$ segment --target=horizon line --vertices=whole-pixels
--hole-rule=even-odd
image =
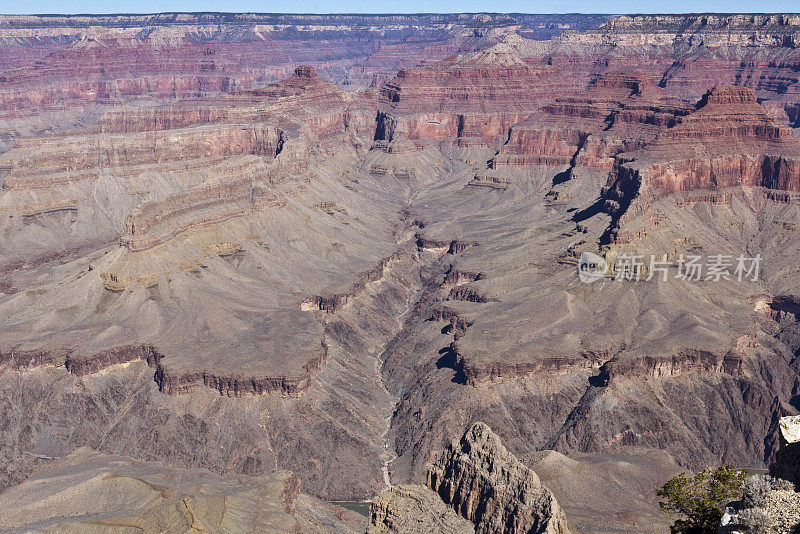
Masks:
[[[726,16],[741,15],[800,15],[800,12],[786,11],[744,12],[639,12],[617,13],[587,12],[565,12],[471,11],[433,12],[302,12],[295,13],[291,12],[223,11],[165,11],[161,12],[126,12],[104,13],[0,13],[1,17],[103,17],[175,15],[253,15],[276,16],[356,16],[371,17],[406,16],[436,16],[459,15],[519,15],[564,16],[568,15],[597,16],[691,16],[716,15]]]

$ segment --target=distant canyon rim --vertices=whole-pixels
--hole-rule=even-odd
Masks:
[[[175,13],[150,15],[0,16],[0,488],[32,505],[11,529],[66,528],[71,491],[105,496],[117,486],[142,503],[159,496],[159,519],[125,519],[129,525],[184,525],[176,505],[196,517],[216,517],[223,494],[245,530],[363,531],[362,519],[328,502],[371,500],[392,485],[425,484],[431,466],[477,421],[478,442],[501,443],[548,487],[573,532],[666,532],[672,519],[659,511],[654,490],[677,472],[725,463],[764,470],[778,451],[780,417],[798,415],[800,396],[800,14],[604,15],[298,15]],[[669,276],[637,281],[580,281],[577,264],[585,252],[614,264],[629,255],[664,258]],[[683,257],[760,257],[758,278],[688,281],[677,277]],[[116,465],[119,486],[97,474]],[[100,526],[98,511],[81,518]]]

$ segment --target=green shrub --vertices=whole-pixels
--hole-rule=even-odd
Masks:
[[[730,465],[724,465],[714,469],[706,469],[692,477],[682,473],[668,481],[657,491],[657,495],[664,499],[659,505],[664,512],[682,514],[684,518],[676,520],[671,529],[672,534],[713,534],[716,530],[727,503],[742,498],[743,485],[747,475],[746,471],[737,469]]]

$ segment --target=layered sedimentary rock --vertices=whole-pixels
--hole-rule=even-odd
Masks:
[[[170,14],[89,17],[79,16],[5,16],[0,22],[0,45],[3,51],[0,65],[5,71],[0,78],[0,110],[13,116],[37,107],[59,107],[66,103],[77,106],[90,102],[128,101],[146,98],[178,98],[227,92],[260,85],[287,76],[298,62],[315,62],[332,79],[343,86],[363,87],[391,77],[401,66],[415,64],[420,57],[439,59],[486,41],[491,42],[515,28],[550,36],[571,28],[592,28],[607,20],[607,16],[570,16],[557,23],[547,16],[476,15],[472,16],[447,15],[297,16],[174,13]]]
[[[681,191],[722,189],[734,186],[762,187],[795,192],[800,186],[800,142],[791,128],[779,123],[756,102],[755,95],[751,89],[725,86],[712,89],[696,104],[696,111],[681,119],[679,124],[661,131],[656,139],[641,150],[619,156],[609,178],[606,207],[618,217],[625,213],[622,224],[646,209],[646,205],[661,196]]]
[[[763,469],[779,450],[778,419],[797,411],[799,332],[796,143],[796,78],[791,16],[623,17],[599,30],[540,39],[576,24],[575,18],[482,15],[366,18],[300,16],[296,28],[280,27],[274,15],[205,15],[25,20],[7,28],[2,46],[34,48],[25,63],[16,51],[0,58],[8,76],[31,86],[31,99],[6,108],[0,146],[0,397],[0,486],[16,485],[44,457],[62,457],[79,446],[227,474],[266,475],[277,467],[297,471],[306,491],[325,498],[365,501],[392,484],[423,483],[441,450],[475,421],[488,422],[511,451],[538,472],[580,530],[658,532],[665,529],[653,491],[678,471],[724,462]],[[205,60],[210,78],[243,80],[226,88],[183,86],[180,63],[162,69],[179,82],[174,96],[157,84],[111,95],[76,92],[78,85],[118,80],[127,87],[141,64],[143,80],[156,81],[156,56],[181,58],[182,50],[215,49]],[[688,256],[739,258],[761,256],[759,276],[686,279],[680,275]],[[626,255],[663,258],[665,276],[648,264],[639,280],[612,280]],[[94,21],[88,72],[57,62]],[[583,251],[606,259],[608,275],[584,284],[576,271]],[[753,90],[710,86],[701,73]],[[64,99],[35,102],[42,89],[60,91]],[[198,79],[198,58],[185,58],[188,75]],[[411,507],[428,497],[407,494]],[[499,518],[508,510],[493,500]],[[345,91],[373,83],[372,90]]]
[[[477,423],[468,430],[462,438],[453,441],[428,471],[428,486],[461,515],[474,523],[478,532],[537,533],[564,534],[568,531],[565,517],[552,493],[542,485],[536,474],[524,465],[505,449],[497,436],[484,423]]]
[[[381,87],[379,112],[376,138],[389,141],[402,138],[418,141],[452,138],[467,147],[471,142],[484,143],[494,146],[503,141],[509,127],[529,116],[545,94],[550,97],[568,93],[571,87],[569,81],[562,77],[560,71],[546,64],[529,63],[521,55],[518,49],[521,38],[513,36],[489,49],[448,59],[428,66],[401,69],[396,78]]]
[[[427,486],[408,485],[391,488],[374,501],[371,507],[369,532],[429,532],[433,533],[506,532],[567,534],[567,522],[552,493],[542,485],[536,474],[505,449],[497,436],[483,423],[477,423],[469,428],[461,438],[453,441],[429,469]]]
[[[56,394],[51,413],[66,405],[88,423],[82,430],[50,440],[46,421],[28,428],[38,438],[24,439],[1,476],[3,487],[21,480],[37,459],[27,453],[36,441],[47,456],[61,456],[81,444],[189,467],[202,465],[220,472],[264,474],[305,452],[307,462],[298,466],[310,491],[328,497],[362,500],[382,484],[381,459],[385,446],[374,438],[384,432],[390,393],[372,386],[381,383],[375,357],[398,326],[381,318],[384,313],[401,314],[418,282],[413,273],[414,233],[400,217],[387,217],[386,212],[399,212],[400,201],[358,166],[374,134],[374,92],[348,93],[325,81],[310,66],[300,66],[284,80],[255,90],[149,105],[127,104],[96,112],[91,124],[19,141],[5,154],[0,205],[4,321],[0,362],[4,373],[18,373],[45,381],[59,374],[59,383],[93,384],[71,402]],[[354,289],[347,307],[332,318],[303,306],[313,295],[338,295]],[[110,439],[121,446],[105,447],[102,433],[149,433],[149,447],[123,437]],[[110,410],[96,411],[89,405],[109,393]],[[115,420],[124,403],[133,414],[120,427]],[[2,425],[17,428],[17,420],[4,408]],[[239,445],[219,441],[220,424]],[[23,282],[37,268],[50,275]],[[30,283],[40,287],[32,293],[16,289]],[[54,388],[30,383],[31,391],[46,391]],[[50,321],[53,312],[67,321]],[[177,439],[187,446],[165,445]]]
[[[66,101],[76,105],[91,101],[108,102],[144,97],[170,98],[219,93],[250,86],[261,76],[257,71],[241,69],[233,57],[221,54],[212,46],[190,41],[183,32],[165,28],[143,32],[134,29],[88,28],[76,35],[74,41],[48,55],[36,64],[5,71],[0,78],[0,110],[10,116],[36,108],[54,108]],[[168,63],[162,62],[165,54],[174,60]]]
[[[548,59],[555,66],[574,77],[596,76],[608,70],[643,68],[652,73],[670,93],[689,100],[699,98],[710,86],[732,84],[741,85],[754,89],[760,97],[777,99],[789,111],[797,101],[797,80],[796,67],[798,63],[797,38],[800,23],[794,14],[698,14],[694,15],[633,15],[616,17],[597,29],[584,32],[568,32],[535,48],[531,54]]]
[[[512,126],[508,139],[492,162],[493,167],[504,165],[572,165],[592,167],[611,168],[614,154],[637,149],[652,141],[661,129],[674,125],[681,116],[689,113],[689,106],[669,95],[645,74],[626,74],[614,72],[605,74],[593,82],[587,90],[573,96],[558,98],[541,106],[541,110],[526,120]]]
[[[220,226],[245,217],[271,217],[271,210],[287,205],[287,198],[304,190],[310,180],[308,172],[309,147],[344,135],[347,143],[355,142],[369,110],[361,108],[368,100],[350,96],[320,78],[311,67],[301,66],[287,79],[257,91],[237,93],[226,99],[193,100],[162,108],[159,114],[147,109],[111,113],[100,121],[98,131],[85,135],[63,135],[23,141],[2,156],[6,172],[3,185],[9,207],[19,198],[47,200],[74,193],[79,199],[31,203],[22,210],[23,227],[17,227],[13,213],[7,220],[14,241],[28,228],[67,211],[73,214],[73,224],[90,225],[103,219],[105,195],[119,206],[133,206],[125,216],[119,239],[119,250],[100,259],[89,276],[107,290],[122,292],[139,287],[157,291],[158,286],[177,278],[197,278],[208,266],[209,258],[231,258],[242,254],[243,242],[259,240],[250,230],[248,237],[235,227],[225,230]],[[243,360],[224,362],[231,349],[221,350],[218,365],[210,365],[209,352],[201,356],[174,343],[188,358],[170,359],[171,337],[139,340],[160,356],[104,360],[104,353],[122,354],[130,344],[115,335],[92,346],[76,348],[71,341],[64,342],[66,354],[82,355],[61,359],[77,375],[140,358],[157,367],[156,379],[162,392],[176,394],[201,384],[227,395],[275,393],[296,396],[305,391],[325,363],[327,351],[322,330],[308,313],[275,306],[267,318],[248,318],[237,336],[230,336]],[[5,340],[3,349],[9,354],[48,350],[36,342],[22,350],[24,332],[14,341]],[[297,345],[298,337],[276,341],[292,330],[297,334],[304,331],[308,344]],[[97,238],[98,227],[83,234],[83,246]],[[385,263],[381,263],[367,283],[382,276]],[[36,258],[37,251],[19,247],[19,254]],[[224,111],[216,115],[201,112],[210,108]],[[96,323],[88,327],[98,332],[105,328]]]
[[[469,158],[453,173],[469,186],[479,178],[498,187],[466,187],[454,198],[434,192],[441,205],[420,204],[410,213],[424,224],[417,237],[423,253],[449,252],[444,244],[455,238],[479,244],[458,254],[446,254],[428,272],[428,288],[406,330],[392,344],[386,362],[390,385],[403,393],[394,419],[399,460],[393,463],[396,474],[420,481],[436,450],[455,435],[450,423],[495,418],[492,427],[516,429],[502,436],[520,450],[551,448],[568,454],[583,451],[604,455],[629,446],[667,449],[683,465],[699,466],[720,460],[699,460],[702,456],[763,465],[777,451],[776,442],[740,438],[735,430],[745,412],[749,432],[768,434],[776,416],[792,411],[797,363],[791,356],[796,343],[776,329],[796,330],[794,319],[777,317],[781,326],[752,307],[763,280],[696,286],[676,280],[680,254],[738,254],[758,243],[776,269],[768,277],[792,294],[795,290],[785,265],[796,246],[790,221],[795,215],[790,186],[779,182],[724,185],[713,191],[688,181],[633,211],[617,236],[609,235],[616,223],[602,210],[615,193],[615,187],[601,189],[628,155],[643,154],[686,125],[704,131],[703,140],[663,149],[663,159],[689,157],[707,158],[778,153],[786,160],[798,152],[793,133],[753,100],[752,92],[722,89],[695,107],[679,100],[645,76],[607,72],[574,97],[561,97],[535,105],[543,111],[512,127],[509,139],[492,159],[485,178]],[[611,265],[623,254],[667,255],[669,279],[634,282],[582,284],[575,277],[577,258],[583,250],[604,254]],[[460,280],[454,292],[452,272],[480,273],[480,278]],[[692,440],[710,443],[727,434],[725,446],[696,446]],[[421,345],[437,355],[431,360],[419,355]],[[529,60],[536,57],[526,42],[521,55]],[[782,245],[772,240],[773,230],[781,233]],[[785,369],[780,377],[762,367]],[[697,393],[687,400],[687,389]]]
[[[474,525],[458,515],[442,501],[438,495],[423,485],[401,485],[388,489],[376,498],[370,506],[370,521],[367,532],[371,534],[396,533],[415,534],[466,534],[475,532]]]
[[[87,447],[78,449],[65,457],[39,468],[22,484],[2,493],[0,500],[3,504],[0,516],[6,528],[17,530],[43,530],[51,532],[86,532],[121,533],[133,530],[178,532],[197,531],[303,532],[358,532],[362,530],[357,518],[300,492],[300,479],[290,471],[280,471],[259,477],[235,476],[222,477],[205,470],[177,469],[156,463],[138,462],[119,456],[104,455]]]
[[[0,164],[8,169],[3,184],[3,189],[18,190],[43,188],[86,179],[99,179],[102,169],[131,166],[129,174],[138,173],[147,170],[146,166],[182,162],[177,170],[192,164],[191,160],[222,158],[235,155],[257,155],[275,157],[281,137],[280,130],[266,125],[238,124],[228,124],[219,126],[205,126],[184,130],[173,130],[168,133],[152,132],[113,136],[109,135],[75,136],[17,142],[13,150],[3,155]],[[203,164],[196,160],[195,165]]]

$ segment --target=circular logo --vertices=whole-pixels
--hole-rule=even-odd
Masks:
[[[605,278],[608,268],[607,262],[600,255],[585,251],[581,253],[578,265],[578,274],[581,281],[585,283],[591,283]]]

